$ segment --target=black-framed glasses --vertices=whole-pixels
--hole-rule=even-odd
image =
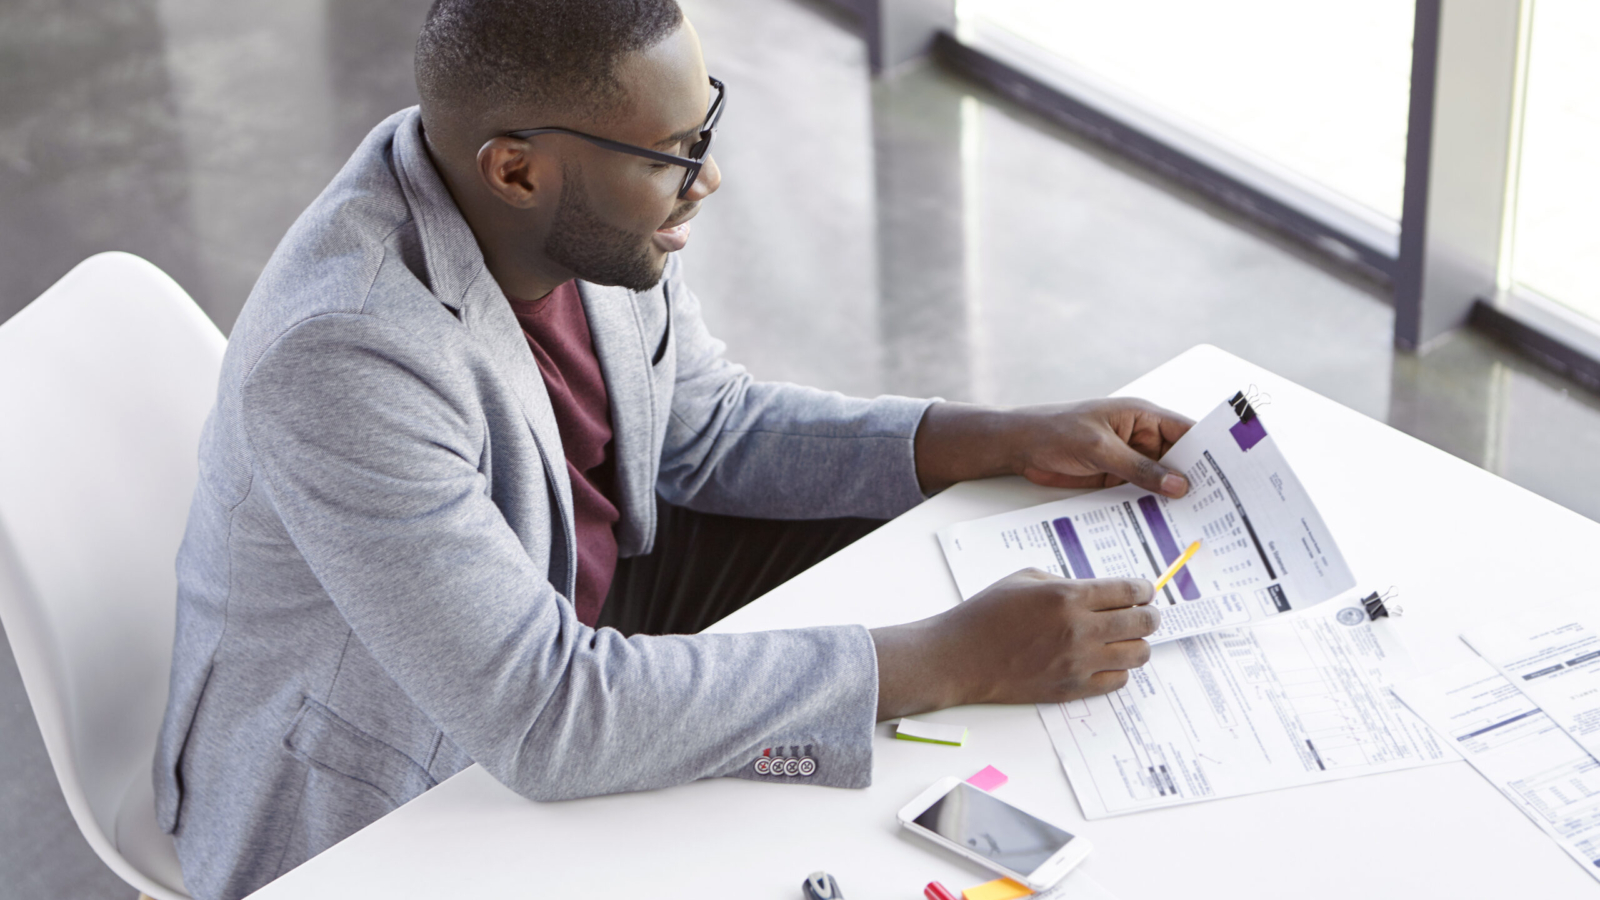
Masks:
[[[679,156],[608,139],[561,127],[544,127],[508,132],[503,136],[522,139],[541,134],[558,133],[579,138],[599,147],[685,168],[686,173],[677,197],[683,199],[697,180],[709,151],[713,137],[724,108],[726,92],[723,82],[711,76],[709,82],[715,93],[704,123],[698,131],[698,138],[691,146],[687,156]]]

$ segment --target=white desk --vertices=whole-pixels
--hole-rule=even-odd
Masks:
[[[937,778],[995,765],[1012,777],[997,793],[1050,815],[1096,843],[1074,897],[1104,896],[1093,881],[1120,898],[1237,898],[1600,897],[1598,885],[1463,762],[1085,823],[1033,707],[962,707],[927,717],[971,726],[966,747],[950,748],[892,740],[880,724],[872,788],[854,791],[715,779],[661,791],[549,804],[525,802],[474,766],[262,890],[259,900],[357,900],[361,898],[678,897],[798,898],[801,878],[818,867],[836,874],[850,900],[914,900],[933,878],[958,891],[991,877],[984,871],[901,832],[892,817],[901,805]],[[1392,621],[1425,672],[1468,656],[1456,635],[1473,622],[1560,596],[1595,594],[1577,571],[1600,547],[1599,525],[1215,348],[1192,349],[1124,389],[1198,418],[1237,389],[1253,384],[1272,395],[1261,414],[1320,507],[1363,586],[1398,589],[1405,617]],[[932,533],[942,525],[1067,495],[1005,478],[952,488],[729,618],[714,630],[741,631],[830,623],[890,624],[932,614],[959,599]],[[1484,541],[1493,529],[1503,530],[1499,546]]]

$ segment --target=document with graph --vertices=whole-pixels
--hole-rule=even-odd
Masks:
[[[1151,643],[1247,624],[1317,604],[1349,591],[1356,584],[1331,533],[1251,403],[1241,391],[1201,420],[1163,456],[1163,463],[1186,474],[1191,490],[1181,499],[1169,499],[1129,484],[945,528],[937,535],[963,600],[1003,577],[1030,566],[1068,578],[1127,577],[1155,579],[1197,539],[1201,549],[1155,599],[1163,620]]]
[[[1504,675],[1484,659],[1473,659],[1456,667],[1396,686],[1396,695],[1458,749],[1463,757],[1516,807],[1596,879],[1600,881],[1600,762]]]
[[[1408,656],[1389,630],[1391,619],[1373,619],[1365,603],[1355,601],[1326,604],[1299,616],[1185,638],[1155,647],[1149,664],[1131,672],[1128,686],[1110,694],[1063,704],[1040,704],[1038,710],[1085,815],[1089,819],[1322,782],[1452,760],[1459,757],[1389,691],[1393,684],[1414,674]]]

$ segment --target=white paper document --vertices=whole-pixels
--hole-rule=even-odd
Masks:
[[[1465,632],[1461,638],[1592,755],[1600,759],[1600,628],[1595,627],[1600,617],[1571,608],[1509,618]]]
[[[1069,578],[1122,577],[1156,579],[1195,540],[1203,541],[1199,552],[1156,597],[1163,620],[1151,643],[1249,623],[1313,605],[1348,591],[1355,582],[1330,532],[1261,420],[1240,395],[1217,407],[1175,444],[1161,462],[1186,474],[1191,491],[1175,501],[1129,484],[945,528],[937,534],[963,600],[1006,576],[1030,566]]]
[[[1600,763],[1549,718],[1520,690],[1484,660],[1473,660],[1448,670],[1398,685],[1395,693],[1438,732],[1448,738],[1471,765],[1593,876],[1600,880]]]
[[[1389,632],[1387,620],[1370,621],[1363,605],[1330,603],[1304,615],[1187,638],[1154,648],[1150,663],[1131,673],[1128,686],[1111,694],[1063,704],[1040,704],[1039,711],[1087,819],[1309,784],[1451,760],[1457,755],[1390,694],[1391,684],[1412,675],[1409,657]]]

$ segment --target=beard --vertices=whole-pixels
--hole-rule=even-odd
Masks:
[[[578,278],[595,284],[624,287],[637,292],[649,290],[660,281],[665,264],[653,258],[650,239],[609,225],[600,220],[591,206],[577,167],[563,167],[563,183],[552,227],[544,246],[544,253],[548,258],[576,274]]]

